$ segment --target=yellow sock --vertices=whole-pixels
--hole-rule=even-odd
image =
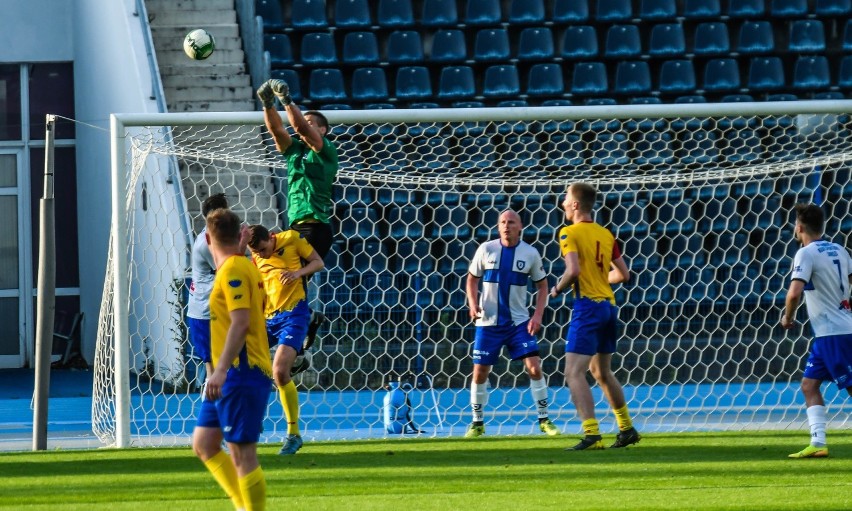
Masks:
[[[243,477],[239,478],[239,488],[241,492],[245,506],[246,511],[264,511],[266,502],[266,484],[263,472],[259,465],[255,470]]]
[[[625,404],[624,406],[618,409],[614,409],[613,411],[617,421],[618,425],[620,431],[627,431],[633,427],[632,420],[629,414],[627,405]]]
[[[236,509],[243,508],[243,502],[240,483],[235,467],[230,457],[225,452],[221,451],[204,463],[219,485],[224,489]]]
[[[279,387],[279,393],[287,422],[287,426],[288,434],[300,434],[298,422],[299,418],[299,400],[295,384],[292,380],[282,387]]]
[[[593,418],[583,421],[581,425],[584,433],[584,434],[588,436],[595,436],[600,435],[599,424],[597,420]]]

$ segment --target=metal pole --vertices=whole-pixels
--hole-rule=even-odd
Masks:
[[[37,296],[36,354],[35,369],[33,435],[33,450],[45,450],[47,446],[47,424],[50,370],[53,339],[55,304],[55,221],[54,198],[54,142],[55,116],[48,114],[46,118],[44,191],[40,204],[40,224]]]

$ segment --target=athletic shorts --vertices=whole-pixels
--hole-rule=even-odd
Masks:
[[[276,345],[284,345],[289,346],[296,350],[296,354],[301,354],[303,350],[303,345],[307,335],[311,315],[311,311],[306,302],[303,298],[292,311],[281,311],[266,320],[268,339],[271,347]]]
[[[210,363],[212,359],[210,349],[211,344],[210,335],[210,319],[187,318],[190,339],[194,349],[194,354],[198,357],[205,363]]]
[[[476,330],[473,348],[473,364],[493,366],[497,361],[502,346],[508,347],[509,355],[512,360],[518,360],[531,356],[535,356],[539,354],[536,337],[527,331],[528,320],[516,326],[511,324],[496,326],[477,326]]]
[[[330,224],[317,222],[304,222],[291,225],[291,229],[295,230],[304,236],[321,258],[324,259],[328,253],[333,242],[333,236]]]
[[[258,369],[239,370],[233,367],[228,373],[220,398],[215,401],[202,400],[197,422],[197,427],[221,428],[225,441],[232,443],[257,443],[263,430],[263,421],[266,414],[271,388],[271,379]]]
[[[607,300],[599,302],[585,298],[581,298],[574,301],[573,309],[566,339],[565,353],[573,353],[593,356],[598,353],[609,354],[614,353],[616,349],[618,326],[618,308]]]
[[[829,336],[815,338],[811,345],[811,351],[804,372],[804,377],[821,381],[832,380],[841,389],[852,387],[852,334]]]

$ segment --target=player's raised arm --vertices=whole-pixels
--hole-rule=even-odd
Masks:
[[[273,80],[269,80],[259,87],[257,91],[257,95],[263,106],[264,118],[265,125],[272,136],[277,149],[281,152],[286,151],[292,143],[292,139],[284,126],[279,113],[275,108],[275,93],[272,87]]]

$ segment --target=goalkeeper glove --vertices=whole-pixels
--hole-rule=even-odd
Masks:
[[[264,108],[274,108],[274,103],[275,95],[269,81],[267,81],[260,86],[257,91],[257,95]]]
[[[279,79],[273,79],[268,81],[274,93],[278,98],[284,106],[292,104],[292,100],[290,95],[289,88],[288,84],[284,81]]]

